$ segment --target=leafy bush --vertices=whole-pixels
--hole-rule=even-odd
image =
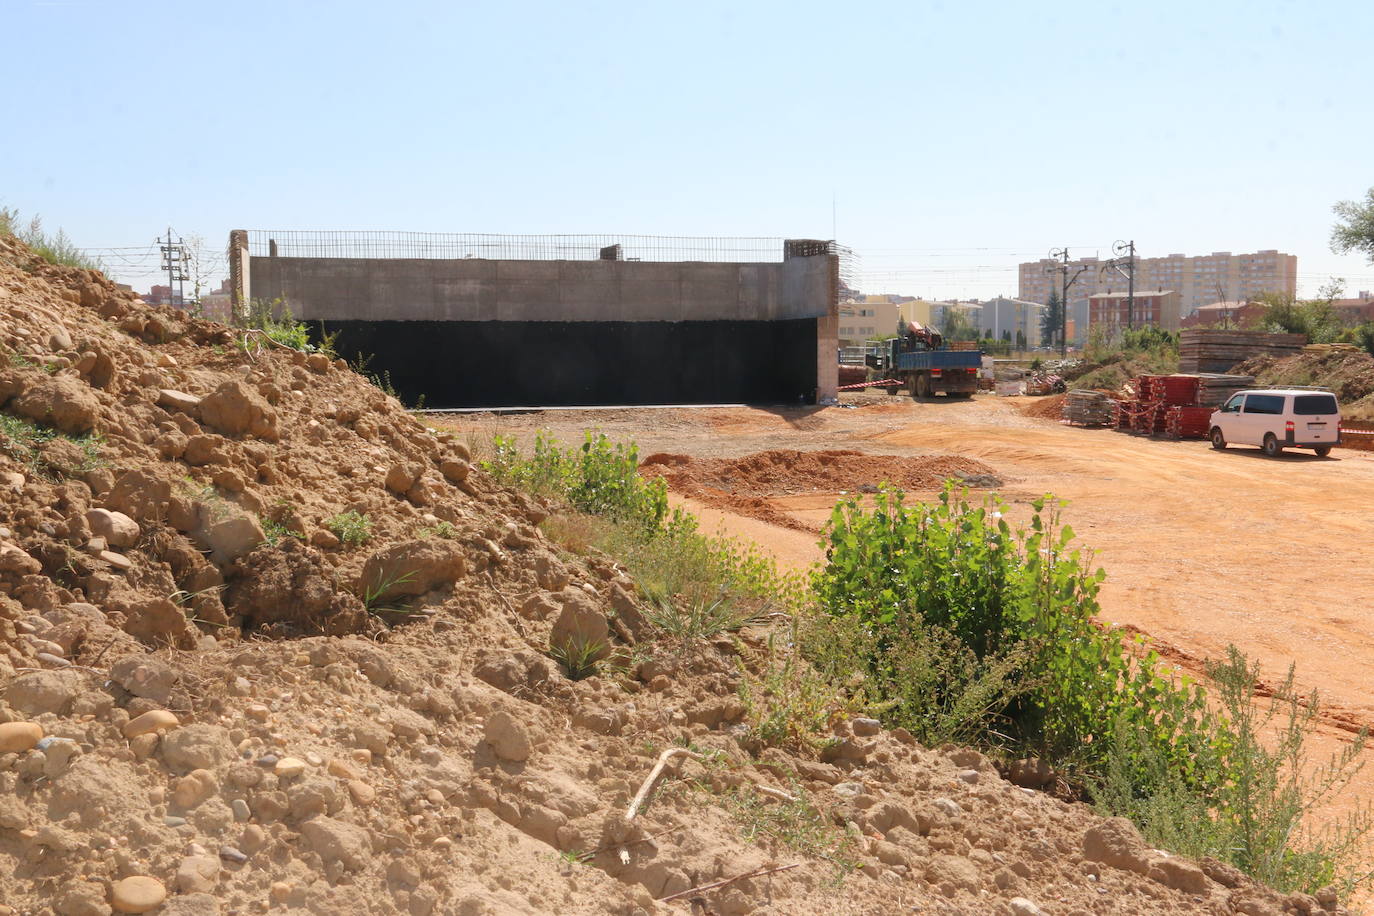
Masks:
[[[662,524],[668,512],[666,485],[661,479],[646,480],[638,474],[638,451],[635,445],[613,444],[605,435],[588,432],[580,449],[564,448],[555,440],[541,433],[536,436],[533,454],[525,458],[512,437],[496,436],[492,458],[480,462],[483,468],[500,482],[535,493],[564,499],[581,512],[639,524],[648,529],[658,529]]]
[[[326,528],[338,537],[343,545],[349,547],[359,546],[367,542],[371,535],[371,523],[367,515],[352,510],[333,515],[324,522]]]
[[[1177,772],[1194,773],[1207,757],[1208,713],[1202,691],[1191,684],[1175,684],[1157,673],[1153,654],[1139,658],[1115,635],[1093,624],[1102,570],[1089,572],[1086,557],[1071,547],[1073,529],[1059,525],[1058,508],[1045,499],[1035,501],[1029,531],[1012,531],[995,499],[974,507],[950,484],[935,505],[906,506],[899,491],[881,489],[870,512],[853,499],[838,505],[829,525],[827,562],[813,577],[813,591],[822,608],[833,617],[857,621],[866,638],[866,654],[857,659],[872,695],[888,703],[884,718],[918,732],[927,731],[926,717],[937,711],[962,710],[984,720],[989,736],[1081,772],[1100,767],[1113,730],[1122,726],[1150,736],[1150,743]],[[963,649],[951,659],[915,650],[937,633],[948,634],[940,641]],[[939,676],[941,667],[969,674],[949,679]],[[980,666],[992,679],[974,690]]]

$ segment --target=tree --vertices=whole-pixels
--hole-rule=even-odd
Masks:
[[[1058,291],[1052,291],[1042,313],[1041,320],[1041,346],[1053,346],[1060,338],[1064,313],[1062,302]]]
[[[960,340],[977,340],[979,336],[979,331],[972,323],[965,311],[954,307],[946,307],[942,318],[940,331],[945,340],[951,341]]]
[[[1333,228],[1331,238],[1331,249],[1336,253],[1343,254],[1358,251],[1366,255],[1372,265],[1374,262],[1374,188],[1370,188],[1363,201],[1355,200],[1338,202],[1332,207],[1339,219]]]
[[[1027,339],[1025,331],[1019,328],[1016,332],[1016,349],[1023,352],[1027,347]]]
[[[1004,329],[1002,333],[1001,338],[1003,342],[1010,343],[1012,342],[1011,331],[1008,329]]]

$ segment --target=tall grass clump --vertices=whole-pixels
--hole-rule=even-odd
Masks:
[[[95,270],[102,269],[99,260],[88,256],[59,228],[55,234],[49,234],[43,228],[40,216],[34,216],[25,225],[20,218],[18,211],[12,208],[0,207],[0,236],[14,237],[29,247],[36,255],[56,265]]]

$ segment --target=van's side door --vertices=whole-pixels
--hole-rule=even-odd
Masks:
[[[1285,406],[1285,399],[1284,395],[1258,394],[1247,394],[1240,418],[1240,433],[1235,441],[1242,444],[1261,446],[1266,433],[1274,433],[1280,440],[1284,439],[1282,418]]]

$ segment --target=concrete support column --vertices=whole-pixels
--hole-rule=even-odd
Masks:
[[[246,230],[231,230],[227,258],[230,274],[231,308],[231,323],[237,321],[245,312],[251,297],[250,282],[250,263],[248,245],[248,235]]]

